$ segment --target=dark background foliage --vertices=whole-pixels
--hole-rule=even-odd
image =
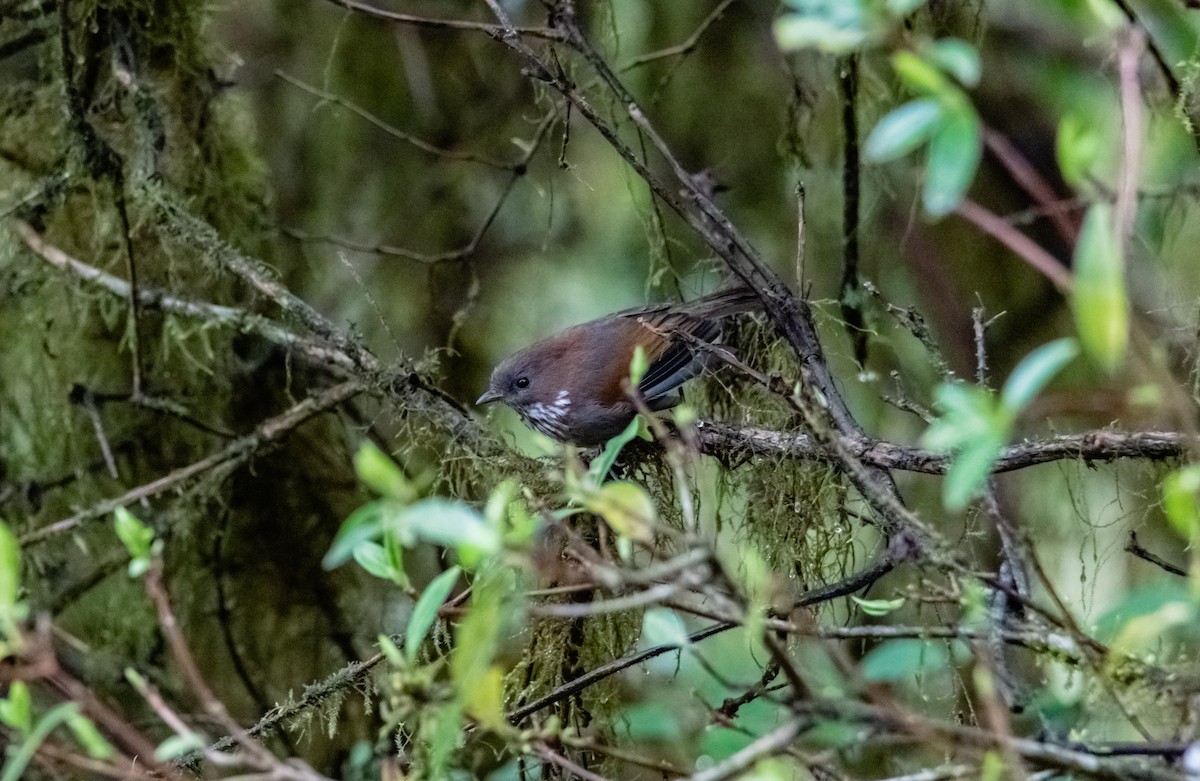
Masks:
[[[59,728],[45,742],[2,713],[9,770],[25,748],[38,778],[135,777],[173,734],[182,752],[256,724],[270,755],[236,742],[154,771],[283,777],[702,778],[1184,778],[1180,758],[1195,736],[1195,604],[1186,580],[1195,492],[1183,467],[1195,429],[1196,21],[1186,2],[1016,2],[843,3],[673,0],[501,4],[525,33],[507,37],[485,1],[187,3],[0,0],[0,516],[20,542],[20,591],[6,605],[4,682],[27,684],[38,719],[72,701],[118,753]],[[662,527],[631,559],[616,554],[622,518],[560,512],[588,501],[572,459],[503,409],[484,415],[471,407],[497,360],[572,323],[651,301],[688,299],[736,280],[738,268],[774,305],[729,327],[726,340],[758,378],[728,366],[688,390],[689,405],[708,423],[691,447],[630,444],[621,473],[644,488]],[[1129,299],[1128,348],[1112,373],[1094,353],[1078,358],[1003,427],[1005,467],[966,510],[944,508],[948,456],[918,449],[944,383],[958,379],[996,389],[1038,345],[1080,333],[1078,308],[1092,306],[1092,322],[1119,321],[1126,307],[1082,303],[1053,279],[1078,273],[1080,224],[1093,203],[1137,206],[1118,274],[1100,292]],[[423,538],[404,552],[408,589],[355,563],[322,566],[342,522],[381,493],[354,458],[367,441],[393,458],[413,496],[383,495],[400,506],[435,495],[478,509],[508,479],[518,503],[502,523],[541,522],[461,579],[415,659],[380,658],[379,635],[411,632],[414,599],[464,551]],[[862,158],[872,127],[914,95],[894,57],[952,37],[978,52],[982,79],[960,89],[983,130],[982,160],[959,210],[935,219],[922,210],[922,194],[942,186],[917,152],[884,162]],[[777,19],[850,13],[872,34],[842,51],[781,47]],[[464,646],[487,649],[512,726],[491,722],[479,700],[495,683],[463,673]],[[699,183],[755,251],[739,252],[725,226],[666,202]],[[117,506],[138,517],[162,544],[141,549],[113,531]],[[742,625],[678,651],[635,654],[716,622]],[[689,177],[681,179],[605,74],[613,73]],[[1162,480],[1179,474],[1181,504],[1162,510]],[[617,150],[621,145],[664,187],[659,196]],[[1130,88],[1145,122],[1129,133]],[[487,610],[511,622],[480,628]]]

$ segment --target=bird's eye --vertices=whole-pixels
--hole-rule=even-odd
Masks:
[[[515,385],[518,389],[524,389],[528,387],[530,383],[529,379],[526,377],[521,377],[516,380]]]

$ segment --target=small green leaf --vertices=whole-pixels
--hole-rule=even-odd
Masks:
[[[409,662],[414,662],[420,647],[437,618],[437,612],[451,592],[461,573],[461,568],[452,566],[433,579],[424,590],[414,607],[405,632],[405,654]]]
[[[974,46],[962,40],[954,38],[946,38],[922,46],[922,52],[926,57],[967,87],[973,87],[978,84],[981,74],[981,66],[978,52]]]
[[[1186,602],[1189,597],[1188,590],[1180,581],[1173,579],[1136,587],[1123,593],[1117,603],[1104,612],[1095,622],[1094,636],[1106,644],[1113,644],[1129,622],[1139,617],[1151,615],[1176,602]]]
[[[409,502],[416,498],[416,493],[410,480],[391,458],[371,442],[367,441],[360,446],[354,458],[354,464],[357,475],[368,486],[378,494],[403,502]]]
[[[20,591],[21,561],[21,554],[18,540],[6,523],[0,520],[0,612],[12,615],[16,608]]]
[[[901,18],[907,16],[916,10],[924,4],[925,0],[886,0],[886,7],[889,13]]]
[[[115,530],[119,539],[124,545],[132,558],[144,558],[149,556],[151,552],[151,545],[154,539],[154,532],[125,508],[119,506],[114,512],[114,518]]]
[[[356,546],[353,551],[353,558],[360,566],[370,574],[383,580],[393,580],[393,569],[383,546],[375,542],[367,541]]]
[[[939,451],[952,451],[984,437],[995,437],[1001,428],[993,399],[987,391],[958,382],[940,384],[935,392],[935,405],[942,414],[932,422],[929,428],[922,437],[922,443],[925,447]]]
[[[19,781],[23,776],[23,772],[33,758],[38,748],[42,744],[52,731],[79,712],[75,702],[66,702],[52,708],[44,714],[29,731],[22,743],[13,751],[9,755],[0,774],[0,781]]]
[[[635,418],[622,432],[608,441],[600,455],[590,463],[587,473],[592,485],[600,485],[608,475],[622,448],[637,436],[639,424],[639,419]]]
[[[153,757],[160,762],[165,762],[193,751],[203,750],[207,744],[203,736],[196,732],[188,732],[180,734],[172,735],[157,746]]]
[[[930,139],[942,116],[941,105],[933,99],[921,98],[904,104],[883,117],[868,136],[864,146],[864,155],[867,160],[884,161],[895,159],[908,154]]]
[[[1063,116],[1059,124],[1056,142],[1056,153],[1059,167],[1064,181],[1073,187],[1079,188],[1086,185],[1104,149],[1104,141],[1095,119],[1078,112],[1070,112]]]
[[[10,688],[8,697],[0,700],[0,721],[24,736],[28,735],[32,728],[32,720],[31,699],[27,685],[22,681],[18,680],[13,682]]]
[[[777,44],[784,52],[810,48],[831,53],[845,53],[861,47],[868,39],[869,31],[863,0],[789,0],[788,4],[794,11],[783,15],[775,21],[773,29]]]
[[[617,534],[647,544],[653,541],[653,527],[657,517],[657,511],[653,501],[645,489],[635,483],[628,481],[614,481],[604,485],[587,497],[585,504],[590,511],[600,515]]]
[[[1000,753],[994,750],[989,750],[984,755],[980,768],[979,781],[1002,781],[1005,777],[1005,763]]]
[[[1090,208],[1085,218],[1074,253],[1075,276],[1071,299],[1078,335],[1085,351],[1092,360],[1110,374],[1114,373],[1123,361],[1129,336],[1129,306],[1125,284],[1123,254],[1118,242],[1112,219],[1112,207],[1106,203],[1097,203]]]
[[[496,731],[501,731],[509,726],[504,711],[504,673],[499,667],[492,665],[486,671],[477,684],[465,692],[464,705],[467,712],[484,727]]]
[[[1133,655],[1139,650],[1161,643],[1165,634],[1171,629],[1183,625],[1194,626],[1197,620],[1197,609],[1194,601],[1180,600],[1164,600],[1162,604],[1151,612],[1129,618],[1123,625],[1109,646],[1108,659],[1115,665],[1123,656]]]
[[[499,551],[501,544],[501,534],[499,530],[489,525],[478,511],[461,501],[433,497],[413,504],[388,521],[389,525],[408,530],[420,540],[454,548],[463,567],[472,570],[486,557]]]
[[[517,611],[518,592],[515,581],[516,573],[510,568],[500,568],[494,566],[481,572],[472,583],[472,597],[468,608],[455,633],[455,644],[450,663],[451,677],[457,692],[462,696],[478,685],[491,666],[500,642],[505,625]]]
[[[907,88],[919,94],[944,100],[949,96],[958,95],[958,91],[938,69],[911,51],[900,50],[892,56],[892,65],[903,83]]]
[[[503,530],[509,518],[509,508],[518,493],[518,485],[516,481],[511,479],[506,479],[499,483],[491,492],[484,509],[484,516],[488,524],[497,529]]]
[[[1200,465],[1194,464],[1182,468],[1167,475],[1162,484],[1163,508],[1168,519],[1179,534],[1192,546],[1200,541]]]
[[[649,362],[643,345],[636,345],[631,361],[629,373],[629,383],[631,388],[638,388],[649,367]]]
[[[1062,368],[1079,354],[1079,346],[1074,338],[1062,338],[1043,345],[1026,356],[1014,369],[1003,386],[1000,398],[1002,409],[1011,417],[1015,418],[1052,379],[1060,372]]]
[[[956,511],[964,509],[979,492],[989,476],[992,466],[1003,450],[1004,436],[993,435],[973,442],[964,446],[954,456],[945,476],[943,498],[945,509]]]
[[[448,770],[453,754],[458,747],[464,733],[461,722],[463,708],[461,700],[456,699],[441,707],[428,708],[421,721],[421,730],[420,739],[417,743],[428,747],[426,777],[436,779],[449,778]]]
[[[355,549],[362,543],[381,537],[385,506],[385,502],[369,502],[356,510],[343,522],[322,562],[325,569],[333,569],[351,558]]]
[[[653,741],[668,745],[675,744],[684,739],[684,731],[680,722],[682,714],[678,707],[673,707],[660,699],[650,699],[630,706],[620,712],[618,719],[625,724],[628,737],[635,742],[646,742]]]
[[[997,410],[995,401],[985,390],[958,383],[946,383],[937,388],[935,404],[942,413],[931,425],[922,438],[923,445],[932,449],[954,452],[943,486],[944,505],[951,510],[962,509],[975,496],[986,480],[995,459],[999,454],[1007,436],[1009,419]]]
[[[100,733],[91,720],[79,713],[73,713],[68,715],[66,723],[76,739],[85,750],[90,757],[97,759],[107,759],[115,755],[115,749]]]
[[[642,638],[648,646],[667,645],[677,648],[687,648],[690,644],[690,638],[686,627],[682,620],[674,611],[667,608],[657,607],[646,610],[643,616]]]
[[[943,643],[916,639],[887,640],[869,651],[862,661],[861,672],[864,679],[868,681],[893,682],[904,680],[926,672],[944,669],[949,665],[949,656]]]
[[[406,659],[390,636],[383,634],[377,635],[377,640],[380,650],[391,665],[398,668],[405,665]]]
[[[964,104],[945,109],[943,120],[938,126],[929,143],[923,197],[924,210],[931,216],[938,217],[948,214],[962,201],[975,175],[982,153],[981,132],[978,117],[969,105]]]
[[[886,599],[875,599],[873,600],[861,599],[855,596],[851,595],[851,599],[855,602],[866,615],[877,617],[888,615],[902,607],[905,603],[906,599],[902,597],[890,600]]]

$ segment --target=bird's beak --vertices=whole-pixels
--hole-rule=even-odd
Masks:
[[[489,388],[476,402],[476,405],[481,405],[501,400],[503,397],[501,393]]]

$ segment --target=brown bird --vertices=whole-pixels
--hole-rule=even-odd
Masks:
[[[492,373],[489,388],[475,403],[503,402],[516,411],[527,424],[555,440],[583,446],[599,445],[622,431],[637,413],[623,386],[636,348],[642,346],[649,365],[637,388],[650,410],[658,411],[677,405],[681,399],[680,385],[698,375],[708,363],[709,356],[698,354],[694,339],[710,343],[719,336],[723,317],[760,308],[760,298],[747,287],[726,289],[682,304],[660,304],[615,313],[575,326],[515,353],[498,365]]]

